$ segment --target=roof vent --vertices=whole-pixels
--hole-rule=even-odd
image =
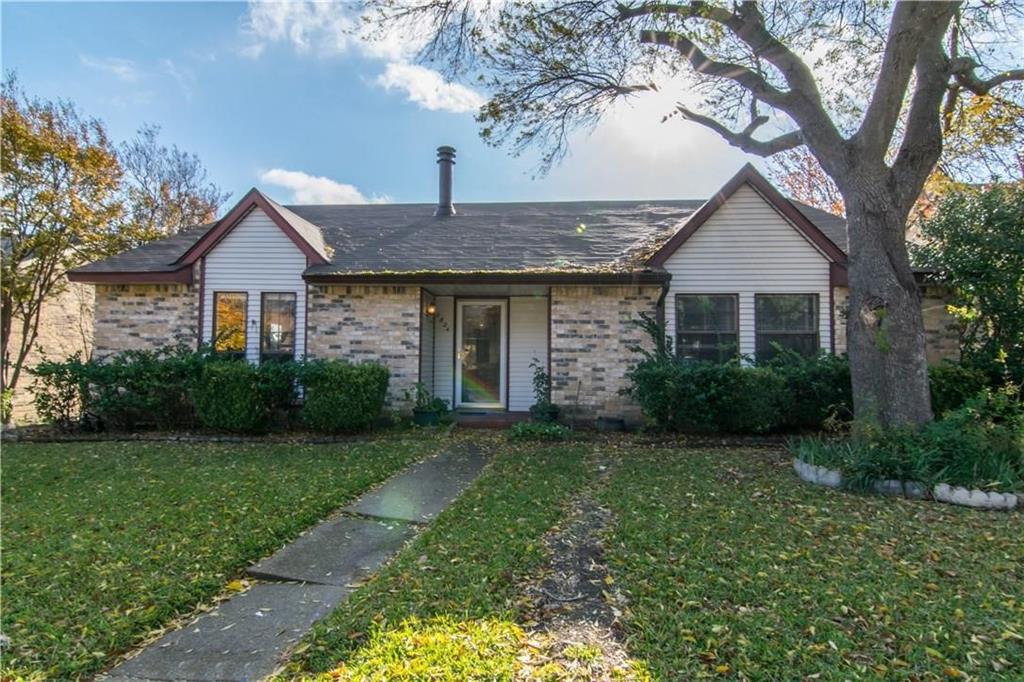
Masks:
[[[456,212],[452,202],[452,184],[453,168],[455,164],[455,149],[450,146],[442,146],[437,149],[437,160],[439,172],[439,194],[438,203],[434,216],[454,216]]]

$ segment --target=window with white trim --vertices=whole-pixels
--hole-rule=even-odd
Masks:
[[[675,298],[676,312],[676,354],[681,360],[724,362],[736,357],[738,350],[738,296],[734,294],[677,294]]]

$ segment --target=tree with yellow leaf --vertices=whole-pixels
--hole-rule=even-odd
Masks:
[[[64,101],[46,101],[26,96],[11,74],[4,81],[0,95],[2,110],[2,195],[0,199],[2,267],[0,274],[0,333],[3,389],[13,389],[19,380],[27,354],[38,336],[42,302],[66,287],[65,270],[118,251],[132,241],[131,228],[121,223],[123,208],[118,193],[122,170],[103,125],[98,120],[83,118],[71,103]],[[17,344],[9,344],[16,325],[19,332]]]

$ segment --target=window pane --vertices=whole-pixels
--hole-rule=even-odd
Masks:
[[[732,295],[677,295],[676,299],[677,313],[677,331],[681,333],[685,331],[706,331],[735,332],[736,326],[736,297]]]
[[[268,355],[277,357],[294,356],[295,344],[296,310],[296,295],[292,293],[264,293],[262,297],[261,324],[261,356]]]
[[[756,322],[758,332],[790,331],[795,332],[815,332],[817,325],[816,297],[812,294],[786,294],[782,295],[759,295],[755,296],[756,310]]]
[[[677,354],[680,359],[694,361],[725,362],[735,357],[738,350],[736,334],[701,333],[685,333],[677,335]]]
[[[765,333],[757,335],[756,348],[756,358],[761,362],[772,359],[778,354],[775,344],[784,348],[789,349],[805,357],[812,357],[818,353],[818,339],[817,334],[805,334],[781,333],[777,334]]]
[[[246,313],[247,295],[243,293],[214,292],[214,336],[213,343],[215,351],[226,353],[244,353],[246,346]]]

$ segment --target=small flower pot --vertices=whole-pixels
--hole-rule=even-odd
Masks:
[[[620,432],[625,430],[625,423],[623,419],[610,417],[597,417],[595,425],[598,432]]]
[[[435,426],[439,424],[440,418],[440,413],[436,410],[431,410],[418,408],[414,408],[413,412],[414,422],[417,426]]]

